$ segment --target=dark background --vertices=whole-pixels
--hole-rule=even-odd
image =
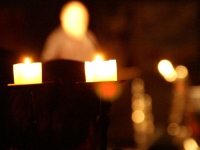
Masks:
[[[189,81],[190,85],[198,85],[200,82],[200,68],[199,35],[199,12],[200,2],[190,0],[186,1],[155,1],[151,0],[147,1],[119,0],[103,0],[99,1],[93,0],[83,0],[82,2],[87,6],[90,14],[90,24],[89,28],[94,32],[102,48],[102,50],[108,58],[113,58],[117,59],[118,65],[122,67],[127,67],[134,66],[140,68],[142,72],[141,77],[145,82],[145,92],[149,94],[152,98],[154,120],[156,127],[160,127],[165,128],[169,112],[170,104],[172,97],[172,84],[165,81],[159,74],[157,70],[157,63],[164,58],[168,59],[175,65],[185,65],[189,71]],[[38,0],[0,0],[0,47],[12,51],[14,51],[23,55],[28,54],[39,60],[43,45],[47,36],[55,27],[59,25],[59,13],[62,6],[67,0],[48,0],[44,1]],[[130,87],[131,81],[128,81],[124,86],[121,97],[113,103],[110,114],[111,119],[111,123],[109,131],[109,139],[110,144],[119,147],[121,146],[128,147],[133,145],[133,135],[131,117],[131,94]]]

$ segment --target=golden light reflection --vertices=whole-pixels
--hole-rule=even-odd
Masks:
[[[152,112],[152,103],[151,96],[145,93],[145,86],[144,82],[142,78],[135,78],[132,82],[131,87],[132,97],[131,101],[132,101],[131,105],[132,109],[132,113],[131,118],[133,122],[134,135],[133,135],[135,143],[139,149],[148,149],[149,143],[151,143],[149,139],[153,136],[154,130],[154,125],[153,120],[154,120]]]
[[[135,78],[132,82],[132,86],[131,87],[132,93],[134,93],[134,94],[138,92],[141,93],[145,92],[144,91],[144,81],[143,80],[139,78]]]
[[[140,110],[135,110],[132,114],[132,121],[135,123],[140,123],[144,121],[145,117],[144,112]]]
[[[192,138],[188,138],[184,140],[183,145],[184,149],[187,150],[199,150],[200,149],[196,141]]]
[[[189,134],[188,129],[186,126],[181,126],[179,135],[177,136],[180,138],[184,138]]]
[[[143,98],[143,99],[139,99],[139,98],[134,100],[132,103],[132,109],[135,110],[144,110],[145,106],[144,101],[144,99],[143,97],[140,98]]]
[[[164,77],[166,81],[171,82],[175,81],[177,77],[177,74],[171,62],[170,61],[165,59],[166,60],[161,60],[158,64],[158,69],[161,75],[163,75],[163,77]]]
[[[180,132],[180,130],[181,130],[179,125],[176,123],[172,123],[168,126],[167,130],[168,134],[173,136],[177,136]]]
[[[182,65],[180,65],[175,68],[175,69],[177,73],[177,78],[182,79],[186,78],[188,75],[188,71],[186,67]]]
[[[72,1],[67,3],[62,7],[60,15],[61,24],[64,30],[70,35],[76,38],[80,38],[84,35],[87,30],[89,21],[89,14],[87,9],[81,2],[77,1]]]

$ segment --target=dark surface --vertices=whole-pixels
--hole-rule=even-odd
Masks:
[[[55,82],[44,82],[44,84],[28,85],[18,85],[8,86],[9,92],[8,97],[4,106],[4,117],[8,119],[4,120],[6,129],[10,132],[3,134],[2,137],[7,137],[9,143],[4,143],[7,147],[11,146],[20,150],[27,149],[53,149],[51,150],[60,149],[75,149],[82,145],[86,147],[88,146],[86,141],[89,140],[90,146],[88,149],[94,149],[97,145],[99,141],[99,128],[102,126],[97,122],[97,117],[100,113],[100,99],[95,93],[94,88],[90,83],[90,85],[83,83],[76,84],[75,80],[80,78],[73,78],[75,72],[73,71],[77,69],[77,62],[67,61],[56,63],[54,61],[49,64],[57,68],[58,71],[47,68],[43,69],[44,81],[52,80]],[[65,68],[68,63],[69,63],[70,68]],[[78,73],[82,80],[82,73]],[[48,73],[48,78],[45,77]]]
[[[59,59],[61,60],[54,60],[46,62],[43,63],[42,66],[43,73],[42,74],[43,82],[55,81],[58,82],[67,82],[71,83],[81,82],[85,82],[85,77],[84,62],[80,62],[71,60],[65,60]]]
[[[10,129],[10,125],[6,122],[11,118],[6,118],[8,117],[7,114],[9,111],[7,105],[9,103],[8,98],[9,100],[9,90],[7,86],[8,83],[13,83],[13,64],[17,62],[18,56],[16,52],[10,51],[6,49],[0,49],[0,105],[1,103],[0,108],[0,149],[8,149],[11,143],[10,139],[10,135],[12,132]]]

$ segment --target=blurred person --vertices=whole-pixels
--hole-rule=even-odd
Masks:
[[[60,13],[60,17],[61,25],[54,29],[47,38],[46,42],[45,42],[41,57],[42,61],[45,62],[50,60],[59,59],[68,59],[78,61],[90,61],[94,59],[94,56],[98,47],[97,41],[94,35],[91,31],[88,30],[89,18],[89,14],[87,8],[81,2],[77,1],[70,1],[63,6]]]
[[[41,59],[43,63],[42,70],[43,84],[34,91],[34,103],[30,103],[32,98],[28,88],[23,88],[20,90],[14,88],[11,93],[11,110],[9,118],[11,118],[10,123],[13,130],[11,137],[12,137],[12,148],[21,150],[25,149],[52,150],[93,150],[97,148],[99,141],[99,130],[97,118],[99,114],[99,100],[94,91],[88,86],[84,84],[76,84],[77,81],[84,79],[84,61],[91,61],[95,55],[98,45],[94,36],[91,31],[88,30],[89,16],[87,9],[80,1],[70,1],[62,7],[60,15],[61,25],[56,28],[47,38],[41,55]],[[55,81],[52,83],[48,83],[48,81]],[[32,107],[34,107],[33,112],[31,112]]]

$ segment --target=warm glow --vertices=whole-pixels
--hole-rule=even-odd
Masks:
[[[144,121],[145,117],[145,116],[144,112],[140,110],[137,110],[133,112],[132,115],[132,121],[136,123],[140,123]]]
[[[96,88],[97,95],[99,95],[103,100],[107,100],[112,101],[116,99],[121,93],[121,89],[119,85],[115,82],[102,82],[101,84],[100,82]]]
[[[116,60],[112,60],[104,61],[103,60],[102,56],[98,55],[97,55],[95,59],[91,62],[87,61],[85,63],[85,68],[86,82],[90,82],[107,81],[117,81],[117,69]]]
[[[13,66],[14,80],[14,84],[31,84],[42,83],[42,64],[38,62],[39,63],[31,63],[31,60],[28,58],[27,57],[24,61],[24,63],[14,64]]]
[[[67,3],[62,7],[60,15],[61,24],[64,30],[70,35],[77,38],[81,38],[85,33],[87,29],[89,21],[89,14],[86,7],[80,2],[78,1],[72,1]]]
[[[186,126],[181,126],[181,128],[180,132],[178,136],[179,138],[183,138],[187,136],[189,133],[188,129],[189,130]]]
[[[186,78],[188,75],[188,71],[186,67],[181,65],[180,65],[175,68],[175,69],[177,73],[177,78],[182,79]]]
[[[132,82],[132,87],[131,85],[132,88],[131,89],[133,94],[135,94],[136,92],[139,93],[137,92],[141,93],[144,92],[144,81],[143,80],[139,78],[135,78]]]
[[[166,60],[161,60],[158,65],[158,69],[161,74],[162,74],[166,81],[171,82],[175,81],[177,77],[177,74],[173,66],[170,61]]]
[[[25,58],[24,63],[26,64],[30,64],[31,62],[30,58]]]
[[[142,95],[140,98],[136,98],[132,103],[132,109],[137,110],[144,110],[145,107],[144,98]]]
[[[185,150],[199,150],[200,149],[196,141],[192,138],[187,138],[189,139],[185,139],[183,143],[183,146]]]
[[[167,130],[169,135],[176,136],[180,133],[180,126],[176,123],[172,123],[168,126]]]
[[[103,57],[100,55],[96,55],[95,57],[95,61],[103,61]]]

